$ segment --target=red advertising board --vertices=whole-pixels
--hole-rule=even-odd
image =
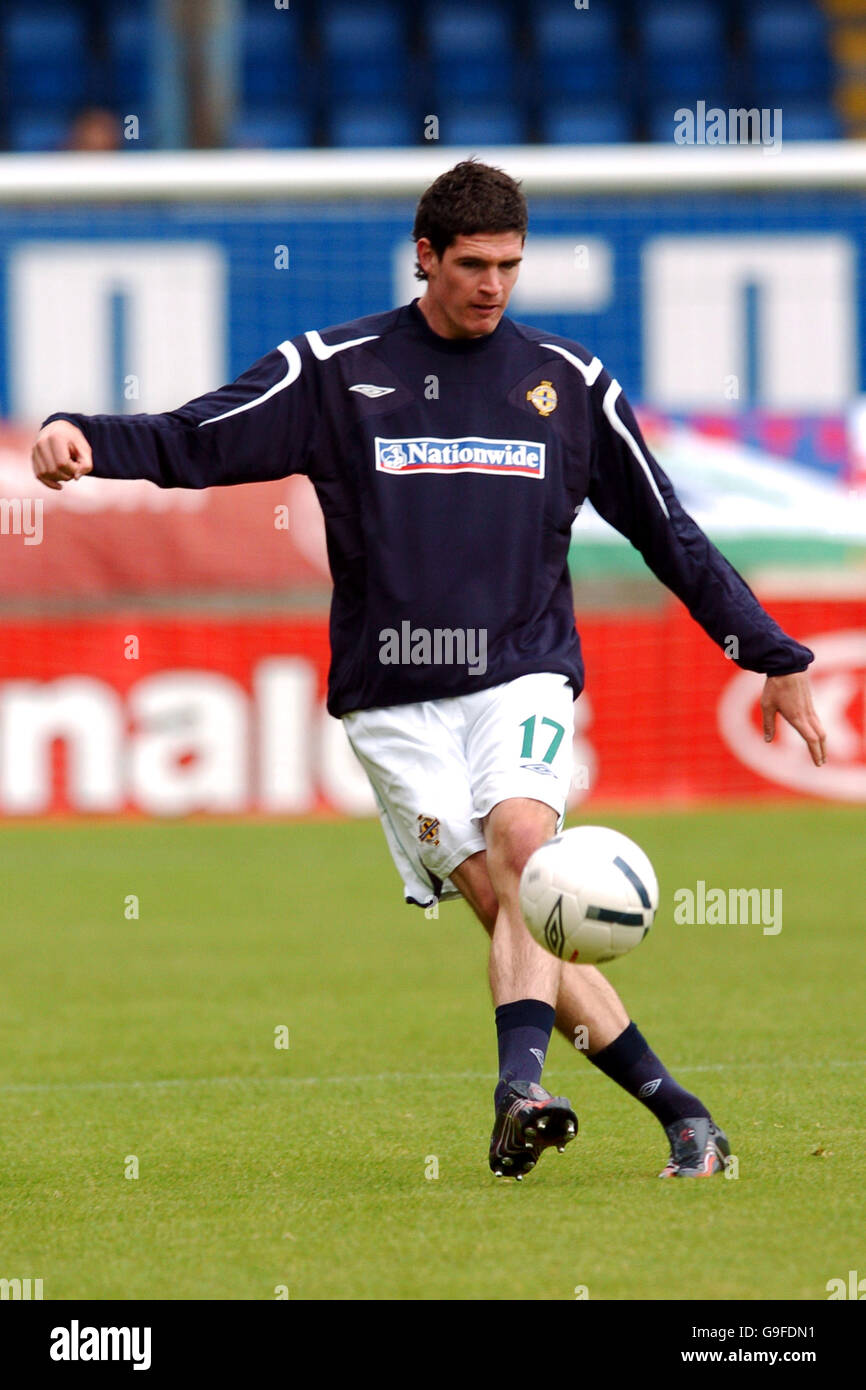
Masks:
[[[56,597],[61,574],[65,599],[188,593],[315,592],[330,588],[323,520],[311,482],[300,476],[264,483],[201,490],[163,489],[145,480],[123,481],[90,477],[56,491],[37,483],[28,458],[36,431],[0,424],[0,599]]]
[[[301,815],[317,811],[365,815],[373,810],[372,798],[339,724],[323,708],[329,646],[325,618],[161,616],[131,611],[107,618],[4,622],[0,647],[0,814]],[[585,694],[578,700],[573,802],[667,804],[717,799],[804,796],[866,802],[866,601],[838,601],[772,603],[771,609],[784,628],[817,652],[812,670],[815,702],[829,736],[829,762],[816,770],[798,736],[780,721],[775,743],[763,742],[758,704],[763,679],[728,662],[676,602],[652,613],[577,616],[588,670]]]

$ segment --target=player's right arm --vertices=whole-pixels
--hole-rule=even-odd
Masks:
[[[68,419],[55,419],[41,428],[34,445],[31,456],[34,473],[38,480],[53,490],[61,490],[64,482],[76,480],[93,469],[92,451],[86,437],[81,430]]]
[[[305,471],[319,413],[315,369],[304,339],[284,343],[257,362],[233,382],[168,413],[121,416],[59,413],[45,421],[32,450],[33,473],[47,486],[58,491],[65,483],[91,471],[95,476],[128,479],[146,479],[162,487],[200,488],[270,480]]]

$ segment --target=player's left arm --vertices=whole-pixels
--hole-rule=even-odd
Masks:
[[[728,655],[732,653],[732,639],[736,639],[734,659],[739,666],[767,675],[761,701],[765,739],[774,737],[776,714],[781,714],[804,739],[816,766],[826,758],[826,734],[814,709],[807,670],[815,654],[784,632],[764,609],[748,585],[680,504],[671,484],[646,445],[632,411],[618,384],[603,370],[591,390],[593,409],[593,434],[591,478],[588,496],[599,514],[632,542],[655,575],[684,603],[695,620]]]
[[[826,733],[813,705],[811,689],[807,671],[785,675],[767,676],[760,701],[765,741],[772,742],[775,733],[776,713],[781,714],[803,738],[807,745],[814,764],[819,767],[826,761]]]

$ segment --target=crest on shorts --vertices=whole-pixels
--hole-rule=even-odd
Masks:
[[[535,407],[539,414],[545,417],[549,415],[557,408],[558,402],[557,392],[550,381],[544,380],[526,395],[526,399]]]
[[[421,814],[417,817],[419,827],[418,834],[419,841],[426,844],[439,845],[438,832],[441,824],[437,818]]]

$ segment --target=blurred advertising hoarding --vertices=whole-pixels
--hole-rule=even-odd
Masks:
[[[132,610],[104,618],[6,621],[0,651],[0,815],[26,817],[57,813],[116,816],[371,814],[372,797],[339,723],[324,710],[328,653],[327,623],[322,616],[206,617],[192,613],[168,617]],[[671,805],[711,800],[803,797],[866,802],[866,600],[786,600],[767,605],[783,627],[815,650],[814,698],[828,733],[829,761],[817,770],[798,736],[780,720],[774,744],[763,741],[758,703],[764,679],[727,661],[676,601],[659,610],[577,616],[587,667],[586,691],[577,702],[572,806],[619,803]]]

